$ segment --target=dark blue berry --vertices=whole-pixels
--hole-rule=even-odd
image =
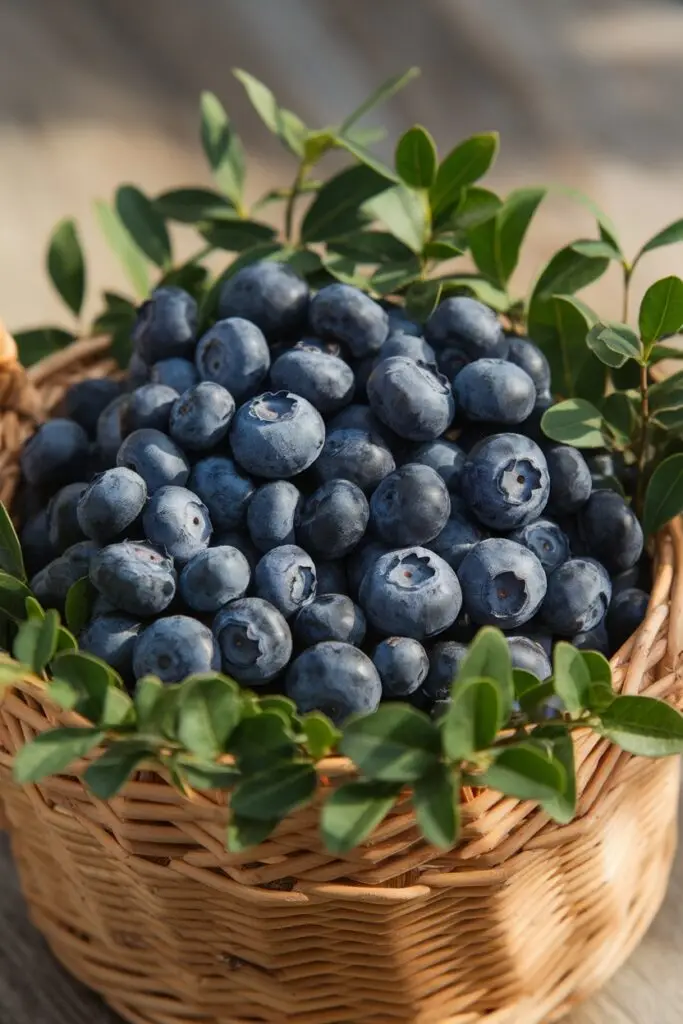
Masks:
[[[157,615],[166,609],[175,596],[177,579],[172,560],[149,544],[125,541],[121,543],[110,545],[93,554],[90,563],[90,579],[96,589],[119,609],[134,616],[149,617]]]
[[[166,385],[149,383],[143,385],[131,393],[127,411],[127,427],[129,431],[150,428],[165,432],[168,428],[171,409],[178,396],[178,392]]]
[[[240,408],[234,418],[230,434],[230,440],[234,458],[249,473],[271,479],[292,477],[311,466],[322,450],[325,439],[325,427],[320,413],[306,400],[291,392],[282,391],[274,393],[265,393],[251,400]]]
[[[532,380],[538,393],[546,393],[550,391],[551,385],[551,373],[548,361],[541,349],[526,338],[513,336],[509,338],[509,347],[508,360],[525,371]]]
[[[548,575],[571,556],[569,538],[556,523],[550,520],[541,518],[514,531],[510,534],[510,538],[526,547],[536,555]]]
[[[547,467],[550,480],[550,493],[548,503],[548,511],[558,515],[566,516],[579,510],[590,497],[592,485],[590,470],[581,452],[569,445],[554,445],[546,450]]]
[[[360,646],[365,636],[366,628],[365,616],[359,607],[346,595],[334,594],[317,595],[315,599],[299,611],[293,621],[294,638],[300,646],[308,647],[327,640],[332,640],[349,643],[355,646]]]
[[[359,601],[369,621],[381,634],[406,636],[419,640],[442,632],[453,624],[462,606],[462,595],[458,579],[448,564],[437,555],[423,547],[407,547],[381,556],[367,569],[360,586]]]
[[[341,558],[355,548],[364,535],[370,515],[368,503],[361,489],[355,484],[347,480],[331,480],[320,487],[307,499],[301,511],[297,533],[300,543],[312,554],[334,559]]]
[[[634,512],[620,495],[610,490],[597,490],[592,493],[590,498],[578,513],[578,524],[579,532],[589,554],[600,560],[610,574],[618,574],[633,567],[639,560],[643,550],[644,540],[642,528]]]
[[[235,411],[235,403],[232,395],[222,385],[209,381],[202,381],[184,392],[174,403],[170,412],[169,432],[174,441],[186,451],[206,451],[216,446],[226,436]]]
[[[367,295],[356,288],[347,284],[335,283],[322,288],[311,301],[309,319],[314,333],[324,339],[330,339],[344,343],[356,358],[376,353],[383,345],[389,333],[389,323],[387,313]]]
[[[192,556],[185,565],[179,577],[179,591],[183,600],[188,607],[200,613],[215,612],[228,603],[243,596],[249,587],[251,572],[249,562],[242,552],[233,546],[222,545],[205,549]]]
[[[218,531],[234,530],[245,522],[248,506],[255,489],[252,482],[230,458],[218,456],[210,456],[197,462],[193,468],[188,487],[196,493],[208,509],[214,529]]]
[[[281,545],[296,543],[295,531],[298,524],[302,501],[302,497],[298,489],[290,481],[276,480],[263,485],[256,490],[252,497],[247,510],[247,525],[251,539],[260,552],[266,552]]]
[[[527,418],[533,410],[536,399],[536,391],[532,380],[523,369],[501,359],[478,359],[463,368],[454,379],[453,390],[457,408],[470,420],[511,425],[519,424]]]
[[[369,713],[376,710],[381,699],[382,687],[378,673],[371,660],[357,648],[349,644],[333,641],[325,641],[307,649],[292,662],[286,677],[286,693],[295,702],[300,713],[304,714],[314,710],[319,710],[329,717],[335,724],[340,725],[353,713]]]
[[[607,613],[606,624],[611,649],[616,652],[633,634],[644,620],[649,602],[649,595],[637,588],[623,589],[617,594],[613,596]]]
[[[128,616],[114,613],[94,617],[78,637],[79,648],[101,659],[114,668],[126,680],[132,676],[133,668],[133,654],[136,641],[143,627],[142,623]]]
[[[147,675],[154,675],[166,683],[178,683],[190,675],[218,670],[221,663],[219,650],[211,630],[196,619],[181,615],[175,615],[160,619],[148,626],[135,642],[133,657],[133,671],[137,679]]]
[[[458,348],[471,360],[486,358],[507,358],[510,344],[494,312],[482,303],[469,297],[459,296],[446,299],[431,314],[425,326],[425,338],[435,349]]]
[[[270,352],[264,334],[255,323],[236,317],[216,322],[203,336],[197,346],[195,360],[200,379],[219,383],[240,403],[256,394],[267,375],[270,365]]]
[[[404,356],[395,356],[381,361],[372,372],[366,385],[370,407],[377,416],[399,436],[414,441],[424,441],[436,439],[447,430],[453,418],[455,409],[452,392],[447,379],[440,375],[434,366],[418,363]]]
[[[352,368],[341,359],[321,352],[295,348],[278,357],[271,368],[270,381],[274,389],[293,392],[305,398],[323,415],[332,415],[352,401],[355,388],[355,380]]]
[[[197,325],[197,303],[189,294],[180,288],[168,286],[156,289],[147,301],[139,307],[135,324],[131,336],[137,352],[148,365],[169,357],[187,357],[193,354]]]
[[[190,474],[190,466],[184,454],[171,438],[155,429],[148,428],[135,431],[126,437],[120,447],[116,458],[117,466],[131,469],[144,479],[150,496],[161,487],[168,485],[185,486]]]
[[[409,463],[388,476],[380,484],[372,495],[370,506],[371,523],[378,536],[388,544],[395,546],[418,545],[426,543],[439,535],[444,528],[449,517],[451,506],[449,495],[443,479],[436,471],[425,465]]]
[[[256,567],[254,574],[254,589],[256,596],[270,602],[286,619],[314,600],[317,586],[316,568],[312,559],[308,553],[296,545],[284,545],[272,549],[261,558]]]
[[[394,636],[381,641],[374,650],[373,661],[381,679],[384,698],[393,699],[406,697],[417,691],[424,681],[429,670],[429,660],[423,646],[416,639]]]
[[[130,527],[141,513],[147,500],[147,489],[144,479],[132,470],[124,467],[116,467],[96,476],[82,493],[77,508],[78,522],[83,533],[88,537],[101,543],[105,543],[117,537]]]
[[[89,378],[78,381],[69,388],[65,397],[65,413],[68,418],[80,424],[90,436],[94,438],[98,419],[101,413],[121,392],[121,383],[110,378]]]
[[[23,477],[31,487],[37,487],[61,485],[78,480],[89,457],[89,440],[85,429],[77,423],[66,419],[53,419],[42,425],[24,445],[20,458],[20,463]]]
[[[309,290],[306,282],[284,263],[273,261],[260,261],[242,268],[225,282],[220,293],[219,310],[221,317],[242,317],[257,325],[270,340],[294,336],[305,328],[309,299]]]
[[[507,433],[494,435],[482,441],[471,450],[462,473],[461,491],[476,518],[485,525],[495,529],[508,530],[525,525],[539,516],[547,503],[549,491],[549,479],[546,461],[542,451],[533,441],[519,434]]]
[[[59,553],[74,544],[85,539],[85,533],[80,526],[77,511],[79,501],[88,486],[86,483],[73,483],[67,485],[59,490],[50,501],[47,511],[48,519],[48,532],[50,545]]]
[[[607,573],[603,566],[592,558],[573,558],[559,566],[549,577],[547,594],[541,610],[542,619],[557,634],[569,637],[592,630],[601,622],[605,615],[611,599],[611,584]]]
[[[194,363],[187,359],[176,357],[161,360],[150,367],[149,378],[152,383],[163,385],[174,389],[179,395],[197,383],[199,378]]]
[[[503,629],[514,629],[528,622],[540,607],[546,594],[546,575],[538,559],[531,551],[514,541],[503,538],[489,538],[480,542],[465,556],[458,570],[458,577],[462,590],[464,607],[474,622],[480,625],[493,625]]]
[[[213,623],[213,632],[220,647],[223,671],[240,682],[252,685],[264,684],[279,674],[289,662],[292,652],[292,638],[288,625],[279,611],[267,601],[257,597],[249,597],[234,601],[219,611]]]

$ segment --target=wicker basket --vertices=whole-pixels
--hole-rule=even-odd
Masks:
[[[533,805],[485,791],[463,793],[463,840],[455,852],[438,854],[419,837],[407,797],[363,847],[342,858],[329,855],[320,843],[315,806],[291,816],[259,849],[232,856],[224,848],[225,796],[218,793],[182,798],[161,775],[145,772],[109,803],[96,799],[81,785],[80,770],[20,789],[11,780],[12,755],[33,735],[56,724],[75,724],[76,715],[52,707],[39,680],[27,679],[7,694],[0,710],[0,774],[14,852],[32,916],[60,961],[128,1020],[143,1024],[539,1024],[556,1020],[603,984],[635,947],[661,904],[676,844],[678,759],[651,762],[627,755],[592,734],[578,733],[576,745],[580,799],[578,819],[560,828]],[[647,619],[612,661],[615,684],[621,692],[655,695],[682,703],[683,530],[677,521],[657,537],[655,582]],[[104,341],[80,343],[24,373],[12,365],[0,370],[1,498],[12,498],[18,447],[40,417],[51,414],[72,379],[111,372]],[[331,787],[353,771],[343,758],[332,758],[319,767]]]

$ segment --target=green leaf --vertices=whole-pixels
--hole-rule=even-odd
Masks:
[[[506,312],[510,306],[510,299],[507,293],[483,278],[470,277],[464,276],[447,277],[443,282],[443,296],[446,297],[455,294],[463,294],[470,295],[499,312]]]
[[[0,572],[0,610],[8,615],[15,621],[22,621],[27,617],[26,608],[26,601],[31,598],[31,591],[22,581],[4,572]]]
[[[421,271],[420,261],[416,257],[409,261],[398,263],[387,262],[379,267],[371,277],[369,283],[372,289],[381,295],[390,295],[398,292],[419,279]]]
[[[585,195],[579,190],[564,186],[553,186],[552,192],[569,198],[579,203],[589,210],[595,218],[599,226],[600,237],[611,245],[618,253],[622,253],[621,247],[618,240],[615,226],[610,218],[595,203],[591,198]]]
[[[439,732],[427,715],[406,704],[393,704],[387,703],[380,706],[375,713],[351,718],[345,725],[340,744],[340,751],[352,760],[365,776],[374,780],[392,782],[410,782],[422,776],[436,764],[440,753]]]
[[[446,850],[451,849],[457,841],[460,827],[459,814],[459,776],[443,765],[439,765],[427,775],[415,782],[412,801],[418,825],[426,840],[438,848]]]
[[[470,646],[461,666],[451,691],[453,697],[458,686],[467,680],[483,678],[494,681],[498,688],[500,701],[499,715],[504,722],[509,716],[514,698],[514,688],[510,650],[503,634],[493,627],[488,626],[479,630]]]
[[[63,300],[76,316],[80,315],[84,298],[86,283],[85,262],[76,223],[72,218],[61,221],[55,228],[50,238],[47,256],[47,267],[52,283]]]
[[[507,284],[518,263],[520,249],[530,223],[538,207],[547,193],[547,189],[540,187],[516,189],[508,195],[495,217],[495,226],[497,263],[500,282]]]
[[[441,300],[443,284],[439,281],[428,281],[417,282],[410,286],[405,297],[405,304],[406,310],[410,315],[424,323],[438,305]]]
[[[34,672],[40,675],[55,654],[59,624],[59,613],[53,609],[46,611],[44,619],[30,619],[21,625],[14,642],[13,649],[14,657],[20,662],[31,665]]]
[[[206,91],[201,94],[200,104],[201,118],[201,137],[202,145],[215,179],[219,187],[237,208],[241,206],[243,193],[245,170],[244,150],[238,135],[233,130],[226,112],[220,101],[213,93]]]
[[[398,182],[398,178],[391,168],[375,157],[373,153],[355,142],[351,137],[343,135],[336,135],[335,142],[338,147],[347,151],[361,164],[372,170],[386,180],[388,184],[394,184]]]
[[[86,626],[90,619],[95,593],[89,578],[85,576],[76,581],[68,590],[65,605],[65,616],[67,625],[73,633],[78,634]]]
[[[646,347],[666,336],[676,333],[683,323],[683,281],[675,276],[670,276],[654,283],[646,292],[641,303],[639,314],[639,327],[642,340]]]
[[[404,183],[411,188],[420,189],[428,189],[435,181],[438,158],[435,142],[429,132],[419,124],[411,128],[399,139],[395,153],[395,164],[397,172]]]
[[[116,211],[108,203],[98,199],[95,203],[95,212],[101,228],[110,247],[121,263],[138,296],[146,298],[150,289],[148,272],[146,260],[122,223]]]
[[[651,350],[649,358],[649,365],[653,365],[660,361],[667,360],[683,360],[683,349],[667,345],[657,344]]]
[[[355,263],[334,253],[328,253],[322,255],[321,259],[325,272],[331,279],[355,286],[363,290],[368,290],[368,280],[356,272],[356,268]],[[325,280],[324,284],[331,283],[329,280]],[[319,287],[323,286],[322,282]]]
[[[155,208],[163,218],[189,224],[195,224],[202,221],[234,218],[236,215],[234,207],[225,197],[212,190],[200,188],[181,188],[162,193],[154,201]]]
[[[465,231],[484,223],[494,218],[503,205],[503,201],[492,191],[479,186],[470,186],[464,190],[455,212],[451,213],[450,220],[454,228]]]
[[[45,619],[45,612],[37,600],[32,596],[27,596],[25,599],[25,609],[27,618],[31,620],[42,621]]]
[[[420,68],[411,66],[407,71],[386,80],[365,100],[350,114],[346,117],[340,126],[340,132],[346,134],[349,128],[358,121],[373,108],[385,102],[402,89],[413,79],[420,75]]]
[[[459,257],[464,254],[464,248],[456,245],[442,237],[434,241],[428,241],[423,249],[423,256],[428,259],[443,261]]]
[[[20,542],[8,511],[2,502],[0,502],[0,569],[20,580],[26,580],[26,576]]]
[[[549,680],[542,682],[536,680],[536,684],[532,688],[526,689],[519,699],[520,709],[529,717],[534,718],[539,710],[543,711],[543,706],[548,699],[555,693],[553,681]]]
[[[683,512],[683,454],[676,454],[667,458],[657,466],[650,480],[646,491],[642,521],[644,532],[648,535],[654,534],[673,518]]]
[[[149,744],[136,739],[113,742],[102,755],[88,766],[84,774],[84,780],[90,790],[100,799],[107,800],[115,796],[133,774],[141,762],[153,758],[154,752],[150,749]]]
[[[227,847],[230,853],[239,853],[257,846],[264,842],[279,824],[279,819],[263,820],[256,820],[245,818],[232,814],[227,831]]]
[[[589,347],[603,363],[614,368],[620,368],[629,358],[639,361],[642,355],[641,345],[638,336],[629,326],[624,324],[599,321],[591,328],[586,337],[586,341]]]
[[[239,219],[232,221],[207,222],[201,225],[200,230],[202,235],[210,245],[217,249],[221,249],[231,252],[242,252],[254,246],[275,242],[275,230],[268,225],[258,222]]]
[[[241,777],[240,773],[232,766],[194,760],[181,756],[176,763],[189,785],[198,790],[212,790],[231,789]]]
[[[621,262],[621,253],[614,245],[604,239],[584,239],[572,243],[571,247],[574,252],[593,258],[604,258],[611,261]]]
[[[306,130],[301,121],[290,111],[280,108],[271,90],[252,75],[241,69],[233,69],[233,73],[243,86],[254,108],[267,128],[274,134],[278,136],[283,143],[292,153],[300,158],[304,155],[304,141]]]
[[[272,820],[274,816],[280,820],[295,810],[308,804],[314,796],[317,785],[317,776],[315,768],[309,763],[283,763],[249,776],[241,781],[233,791],[230,803],[233,812],[241,817],[262,821]]]
[[[477,269],[491,282],[498,288],[501,284],[501,274],[498,262],[498,256],[496,244],[496,221],[494,217],[468,229],[466,233],[468,246]]]
[[[287,725],[294,723],[297,719],[297,708],[295,702],[283,695],[279,694],[267,694],[259,699],[259,705],[262,711],[272,711],[280,715]]]
[[[638,262],[643,255],[656,249],[683,241],[683,219],[672,223],[652,237],[641,249],[633,261],[633,267]]]
[[[368,146],[381,141],[386,138],[388,133],[385,128],[369,128],[365,129],[358,129],[344,133],[351,141],[360,146]]]
[[[31,329],[14,333],[14,339],[17,345],[19,360],[24,367],[28,368],[44,358],[64,348],[75,340],[76,336],[70,332],[58,327],[47,326],[42,328]]]
[[[70,631],[63,626],[60,626],[58,630],[56,652],[57,653],[65,651],[78,651],[78,644],[76,639]]]
[[[341,733],[323,713],[317,711],[313,711],[302,717],[301,726],[306,738],[305,746],[311,756],[317,760],[329,755],[337,746],[341,738]]]
[[[638,411],[638,403],[633,397],[623,391],[615,391],[607,396],[602,403],[602,410],[603,418],[615,440],[616,444],[621,448],[627,448],[635,436],[636,426],[639,420]]]
[[[444,159],[439,166],[434,184],[431,189],[430,196],[433,213],[438,214],[456,203],[463,188],[475,182],[485,174],[495,159],[499,142],[498,133],[487,133],[473,136],[456,146]]]
[[[535,304],[545,302],[557,295],[571,295],[592,283],[603,275],[609,264],[609,260],[603,257],[585,255],[575,249],[575,243],[558,251],[550,260],[537,279],[530,302],[530,318]]]
[[[531,741],[499,750],[495,761],[484,773],[476,776],[478,785],[486,785],[502,793],[523,800],[544,801],[565,793],[567,784],[566,772],[561,764],[547,752]]]
[[[324,241],[355,233],[364,226],[366,220],[360,211],[361,206],[370,199],[388,188],[388,181],[371,168],[361,165],[346,169],[330,179],[322,186],[304,217],[301,228],[301,237],[304,242]]]
[[[683,753],[683,716],[673,707],[663,701],[642,696],[619,696],[600,714],[601,732],[610,740],[631,754],[655,758]]]
[[[649,390],[649,397],[650,411],[656,416],[665,410],[678,410],[683,404],[683,371],[678,371],[664,379],[659,383],[652,385]]]
[[[171,245],[168,233],[163,219],[150,199],[136,187],[131,185],[123,185],[118,188],[115,197],[115,207],[121,222],[139,249],[155,264],[162,269],[168,267],[172,261]]]
[[[25,784],[39,781],[49,776],[62,773],[76,760],[83,757],[100,744],[105,734],[97,729],[81,728],[58,728],[40,734],[21,748],[15,756],[13,768],[15,782]]]
[[[564,791],[553,796],[545,798],[540,804],[548,815],[561,824],[567,824],[575,817],[577,800],[574,748],[570,733],[564,725],[545,725],[535,729],[533,735],[535,740],[548,742],[553,759],[561,765],[565,772],[566,784]]]
[[[163,275],[156,287],[174,286],[182,288],[192,295],[198,301],[203,298],[209,273],[207,268],[191,261],[183,265],[173,268]]]
[[[383,223],[391,232],[396,237],[415,253],[420,253],[428,237],[427,207],[424,198],[421,194],[411,190],[402,185],[397,185],[378,194],[364,204],[364,210]]]
[[[119,675],[101,659],[85,652],[66,652],[57,655],[52,663],[52,673],[55,680],[64,680],[74,688],[78,696],[77,702],[74,706],[78,713],[95,724],[105,726],[123,723],[129,716],[132,709],[132,703],[123,690],[123,684]]]
[[[570,444],[578,448],[599,448],[604,446],[605,441],[602,431],[602,414],[592,403],[579,398],[572,398],[551,407],[544,414],[541,421],[541,427],[546,436],[559,443]]]
[[[328,249],[355,263],[367,264],[404,262],[414,257],[410,249],[388,232],[367,230],[355,232],[336,239],[332,239],[327,242]]]
[[[452,690],[450,707],[441,721],[444,750],[449,758],[456,761],[468,760],[477,752],[490,746],[494,741],[505,720],[502,711],[501,696],[495,681],[490,678],[469,678],[465,680],[459,679]]]
[[[519,700],[527,693],[537,688],[540,682],[539,678],[528,671],[517,668],[513,668],[513,677],[515,697]]]
[[[163,684],[156,677],[146,676],[138,680],[135,687],[134,702],[139,732],[177,740],[177,723],[179,702],[185,691],[184,686]]]
[[[230,737],[227,747],[229,752],[235,755],[238,768],[246,774],[257,773],[270,768],[276,763],[289,762],[296,756],[297,750],[291,729],[279,714],[273,711],[266,711],[253,717],[243,718]]]
[[[582,711],[602,708],[613,699],[610,668],[606,658],[595,652],[584,652],[561,640],[555,646],[553,654],[554,680],[555,691],[562,700],[568,712],[572,715],[579,715]]]
[[[217,675],[186,679],[179,702],[178,739],[189,750],[201,757],[211,759],[224,751],[227,742],[240,721],[241,711],[239,695],[236,685],[229,679]]]
[[[402,788],[400,783],[361,780],[343,785],[329,796],[322,806],[320,822],[323,841],[328,851],[335,854],[344,854],[363,842],[383,820],[391,809]]]

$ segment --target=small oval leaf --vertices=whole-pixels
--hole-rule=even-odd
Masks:
[[[663,337],[677,333],[683,322],[683,280],[673,275],[656,282],[648,289],[641,303],[639,314],[639,324],[641,337],[644,344],[649,346]]]
[[[411,128],[399,139],[395,154],[395,164],[397,172],[406,185],[412,188],[429,188],[435,179],[437,164],[437,153],[436,146],[432,137],[426,129],[419,125],[415,125]]]
[[[591,403],[579,398],[572,398],[553,406],[544,413],[541,422],[542,431],[550,438],[560,443],[570,444],[578,448],[599,448],[604,446],[605,440],[602,429],[603,422],[601,412]]]
[[[84,298],[86,283],[85,261],[76,224],[73,219],[69,218],[60,222],[55,228],[50,238],[47,256],[48,271],[53,284],[64,301],[76,316],[80,315]]]
[[[683,454],[675,454],[664,460],[655,470],[649,482],[645,497],[643,516],[643,529],[647,535],[655,533],[675,516],[683,512]]]

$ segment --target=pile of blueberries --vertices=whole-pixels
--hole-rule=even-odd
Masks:
[[[590,464],[578,450],[543,439],[540,416],[552,403],[549,366],[542,352],[527,339],[506,334],[491,309],[469,297],[446,298],[421,328],[396,307],[384,306],[348,284],[334,283],[311,295],[306,283],[283,263],[260,262],[241,269],[222,286],[218,321],[198,339],[196,302],[180,288],[161,287],[140,307],[132,335],[133,354],[126,380],[86,379],[69,389],[61,417],[45,423],[23,448],[21,465],[32,514],[21,536],[33,591],[44,606],[63,609],[70,586],[88,575],[96,594],[90,619],[79,636],[80,647],[111,663],[129,685],[147,673],[173,683],[193,673],[221,670],[245,686],[289,694],[302,712],[318,708],[340,723],[351,712],[371,712],[382,699],[407,700],[424,709],[442,710],[452,679],[477,628],[489,624],[506,631],[514,665],[547,679],[554,639],[610,654],[624,642],[645,615],[648,586],[641,527],[624,496],[604,484],[621,469],[599,452]]]

